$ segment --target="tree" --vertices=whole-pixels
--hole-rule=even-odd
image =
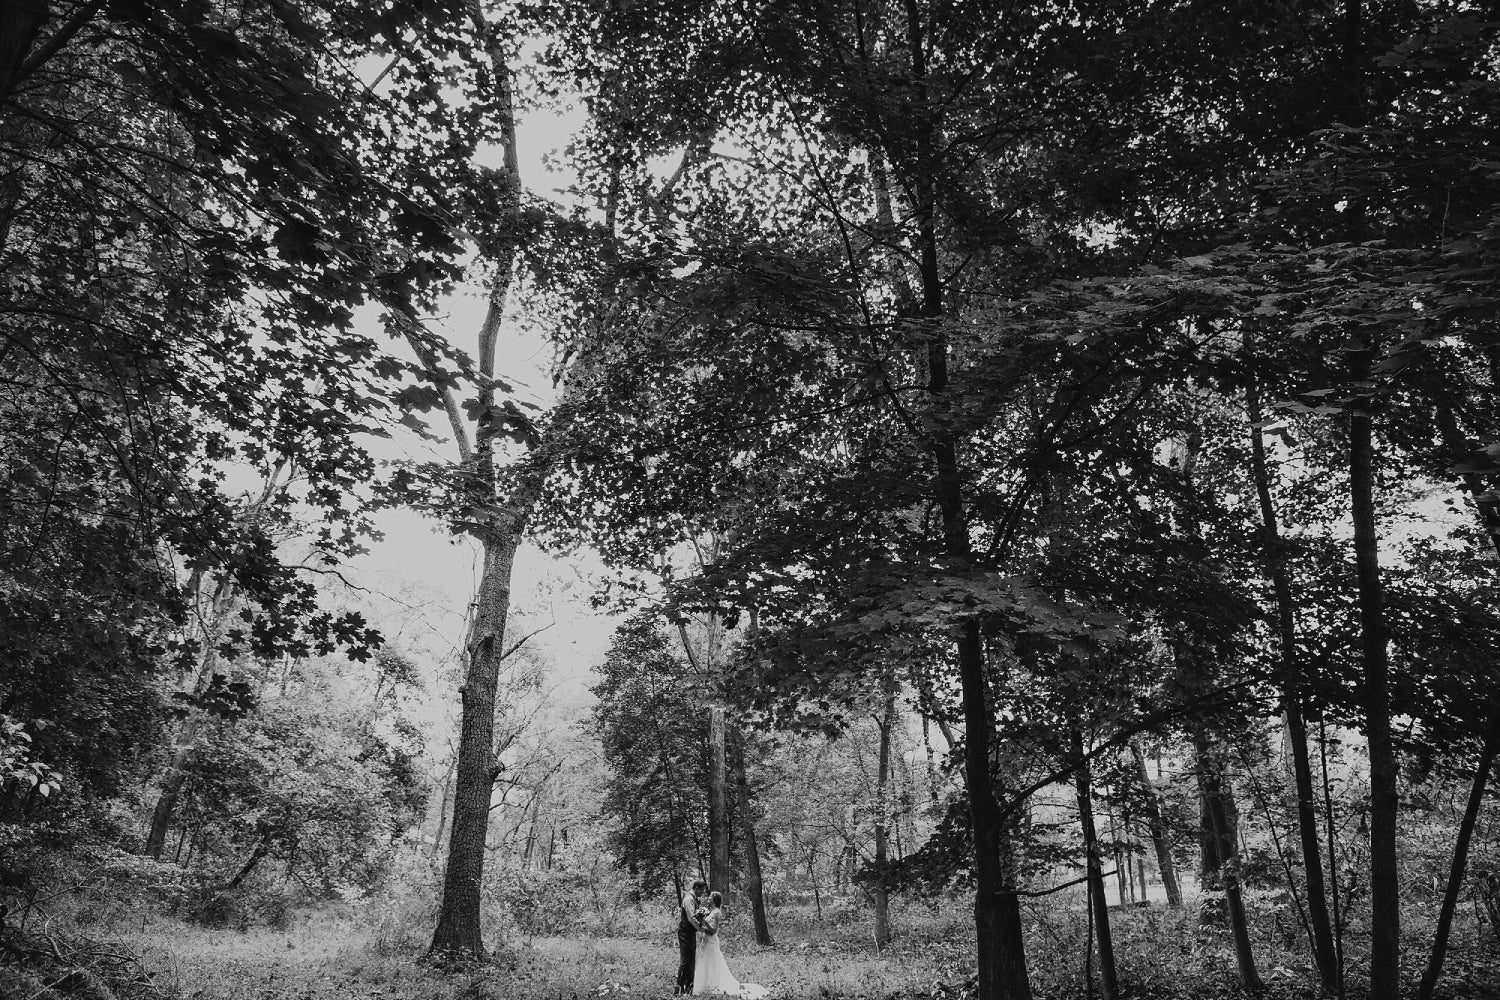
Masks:
[[[379,12],[348,3],[121,5],[75,2],[6,9],[0,41],[0,261],[8,292],[0,309],[0,354],[7,370],[0,422],[6,445],[4,612],[12,670],[4,681],[6,701],[32,726],[81,712],[46,748],[83,794],[117,788],[149,767],[169,717],[156,678],[203,666],[187,621],[199,591],[227,586],[241,595],[243,612],[201,655],[309,656],[343,646],[362,657],[379,638],[357,614],[327,612],[312,581],[358,548],[374,466],[358,440],[398,418],[396,381],[409,370],[355,322],[356,310],[368,304],[410,317],[461,274],[453,228],[462,205],[487,189],[468,162],[491,114],[452,115],[430,81],[466,59],[452,8],[397,3]],[[225,482],[227,469],[284,464],[298,471],[298,487],[269,496],[265,523],[247,523]],[[266,526],[290,522],[294,511],[321,519],[313,556],[297,566],[281,560]],[[392,69],[370,87],[350,67],[393,55]],[[105,703],[121,725],[88,727]],[[160,853],[170,797],[149,845]]]
[[[690,677],[674,654],[659,618],[638,614],[619,628],[599,672],[603,677],[593,689],[598,700],[592,720],[609,773],[601,805],[616,820],[609,839],[616,859],[630,874],[644,894],[670,886],[679,894],[706,869],[705,845],[698,830],[698,818],[706,812],[708,779],[704,764],[707,734],[691,690]]]

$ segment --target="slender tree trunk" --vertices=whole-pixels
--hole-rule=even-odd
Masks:
[[[1129,890],[1127,878],[1128,874],[1128,866],[1123,862],[1120,836],[1117,829],[1115,815],[1112,808],[1106,811],[1109,835],[1111,839],[1111,850],[1114,860],[1118,902],[1121,906],[1126,903]],[[1110,791],[1107,787],[1099,794],[1108,805]]]
[[[1391,731],[1389,670],[1374,499],[1374,465],[1372,417],[1362,404],[1349,412],[1350,485],[1363,660],[1362,687],[1370,776],[1371,1000],[1395,1000],[1399,995],[1400,908],[1397,851],[1397,766]],[[1352,377],[1358,382],[1368,380],[1371,369],[1371,355],[1366,351],[1354,354]]]
[[[452,800],[453,782],[457,761],[455,756],[447,770],[442,787],[439,813],[432,851],[434,857],[441,848],[444,834],[448,824],[449,812]]]
[[[497,685],[510,598],[510,580],[520,536],[518,523],[495,530],[484,542],[484,563],[474,616],[466,643],[467,667],[461,692],[462,712],[451,831],[442,903],[429,952],[454,958],[482,959],[486,954],[480,930],[481,895],[485,850],[496,770],[493,745]]]
[[[1144,858],[1144,847],[1139,847],[1136,854],[1136,867],[1140,896],[1140,900],[1144,903],[1149,903],[1150,899],[1147,881],[1147,873]]]
[[[1231,793],[1225,784],[1222,768],[1213,752],[1208,736],[1201,729],[1194,732],[1198,774],[1205,825],[1204,833],[1205,861],[1213,860],[1215,873],[1223,887],[1225,908],[1233,938],[1241,984],[1248,991],[1258,991],[1265,988],[1255,965],[1247,918],[1239,881],[1237,833]]]
[[[238,888],[256,869],[268,854],[272,843],[272,831],[266,831],[262,835],[251,854],[235,875],[225,886],[225,891],[231,891]]]
[[[758,843],[753,815],[743,733],[736,741],[736,780],[738,807],[741,823],[741,837],[744,845],[747,892],[750,898],[756,943],[766,947],[773,943],[769,929]]]
[[[1340,977],[1321,858],[1313,782],[1297,667],[1294,598],[1273,498],[1262,425],[1263,417],[1258,384],[1253,374],[1247,388],[1247,413],[1251,426],[1251,452],[1252,468],[1266,540],[1266,560],[1275,598],[1280,665],[1281,701],[1293,766],[1294,792],[1315,961],[1324,994],[1340,993]],[[1253,341],[1247,333],[1246,351],[1253,354]]]
[[[1142,799],[1148,827],[1169,907],[1180,907],[1182,903],[1181,891],[1172,855],[1168,830],[1161,812],[1159,795],[1150,778],[1144,756],[1137,742],[1131,741],[1130,748],[1136,766],[1143,793]]]
[[[1418,1000],[1431,1000],[1442,970],[1454,913],[1463,882],[1471,839],[1483,801],[1485,787],[1500,744],[1500,730],[1492,729],[1485,740],[1458,833],[1449,875],[1440,911],[1429,960],[1419,988]]]
[[[1328,764],[1326,725],[1324,718],[1319,714],[1318,719],[1321,786],[1324,811],[1324,826],[1326,833],[1328,870],[1330,877],[1330,898],[1332,913],[1335,950],[1338,961],[1339,987],[1338,993],[1341,997],[1344,992],[1343,916],[1341,912],[1341,894],[1339,882],[1336,843],[1335,811]]]
[[[710,767],[708,825],[710,848],[709,884],[711,889],[727,895],[729,890],[730,872],[729,825],[727,786],[726,727],[724,709],[716,706],[709,709],[709,728],[708,747]]]
[[[1100,970],[1101,990],[1105,1000],[1114,1000],[1119,994],[1115,956],[1099,846],[1097,838],[1092,805],[1091,770],[1087,763],[1081,763],[1075,774],[1078,808],[1086,854],[1086,869]],[[1084,747],[1081,733],[1075,730],[1072,736],[1072,751],[1077,760],[1084,761]]]
[[[893,939],[889,913],[888,867],[889,861],[888,835],[889,793],[892,734],[896,710],[896,694],[892,678],[888,677],[886,694],[881,714],[876,719],[879,735],[876,796],[876,816],[874,832],[874,880],[872,889],[873,903],[874,937],[877,948],[884,949]]]

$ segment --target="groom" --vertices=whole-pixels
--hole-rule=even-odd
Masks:
[[[680,958],[674,995],[688,995],[692,993],[695,970],[696,938],[701,926],[696,915],[699,895],[707,890],[707,883],[700,879],[693,882],[690,890],[681,899],[679,909],[678,941]]]

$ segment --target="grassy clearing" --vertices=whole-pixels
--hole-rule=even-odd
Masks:
[[[396,1000],[566,1000],[591,996],[649,998],[669,996],[676,963],[676,947],[669,921],[649,910],[621,923],[617,934],[540,937],[492,934],[502,942],[493,965],[446,972],[419,961],[428,924],[376,918],[370,911],[350,908],[299,914],[288,929],[210,930],[159,918],[111,936],[142,953],[165,992],[185,1000],[301,1000],[350,997]],[[957,1000],[974,967],[967,904],[957,901],[938,910],[903,906],[893,915],[901,936],[889,949],[877,954],[863,913],[832,910],[820,921],[810,913],[788,909],[772,915],[776,945],[759,949],[740,920],[731,922],[723,942],[736,977],[768,986],[772,1000],[883,1000],[894,997]],[[1154,1000],[1197,1000],[1240,997],[1228,935],[1198,927],[1195,908],[1112,911],[1121,976],[1129,997]],[[1082,1000],[1087,936],[1081,909],[1056,906],[1031,910],[1028,952],[1036,995],[1044,1000]],[[1261,1000],[1301,1000],[1315,996],[1313,974],[1295,928],[1261,920],[1256,959],[1269,988]],[[1465,927],[1441,994],[1447,1000],[1500,1000],[1492,944],[1467,938],[1479,931]],[[1422,949],[1412,949],[1405,972],[1415,985]],[[1362,984],[1354,980],[1349,996],[1360,997]]]
[[[408,938],[392,945],[388,931],[354,914],[326,912],[300,915],[288,929],[210,930],[161,918],[114,936],[141,953],[164,989],[188,1000],[287,1000],[316,997],[365,997],[392,1000],[569,1000],[572,996],[659,997],[670,995],[676,964],[675,938],[670,931],[621,937],[512,937],[498,950],[495,964],[448,973],[419,961],[420,949]],[[787,919],[774,946],[761,948],[731,928],[723,943],[736,977],[768,986],[773,998],[921,996],[966,974],[967,939],[958,914],[925,914],[921,933],[911,933],[881,955],[865,940],[863,927]]]

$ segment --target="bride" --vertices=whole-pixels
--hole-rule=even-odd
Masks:
[[[717,891],[710,894],[711,906],[702,920],[703,933],[699,940],[695,963],[693,995],[722,994],[752,1000],[764,997],[768,991],[764,986],[751,983],[740,983],[730,972],[722,952],[717,931],[722,918],[722,894]]]

